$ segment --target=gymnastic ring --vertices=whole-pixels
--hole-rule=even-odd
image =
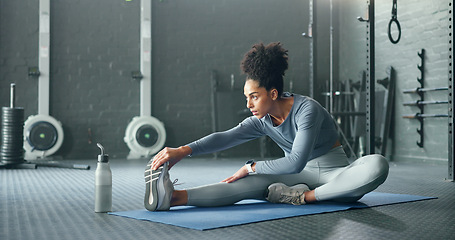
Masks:
[[[400,41],[401,35],[401,27],[397,19],[398,18],[393,18],[389,21],[388,28],[388,36],[390,41],[394,44],[398,43]],[[391,26],[393,22],[395,22],[398,29],[398,37],[395,41],[393,38],[391,32]]]

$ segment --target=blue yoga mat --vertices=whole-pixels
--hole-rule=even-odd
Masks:
[[[307,215],[339,211],[351,209],[363,208],[431,199],[435,199],[435,197],[428,197],[412,195],[372,192],[367,194],[357,202],[353,203],[325,202],[297,206],[286,204],[273,204],[265,201],[253,200],[245,200],[230,206],[204,208],[187,206],[173,207],[168,211],[151,212],[144,209],[109,213],[113,215],[173,225],[198,230],[206,230],[218,228],[245,224],[277,219]]]

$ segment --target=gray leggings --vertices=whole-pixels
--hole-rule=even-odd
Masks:
[[[302,183],[307,184],[310,188],[315,190],[315,196],[318,201],[328,200],[341,201],[357,201],[365,194],[374,190],[385,181],[388,175],[389,167],[387,160],[382,155],[370,155],[362,157],[350,164],[341,146],[332,149],[326,154],[308,162],[305,168],[299,174],[277,175],[260,174],[247,176],[232,183],[219,183],[188,189],[188,205],[193,206],[209,207],[231,205],[241,200],[248,199],[252,199],[265,200],[267,189],[270,184],[280,182],[290,186]]]

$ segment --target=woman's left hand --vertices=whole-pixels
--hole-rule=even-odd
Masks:
[[[244,166],[238,170],[234,175],[222,181],[222,182],[231,183],[247,176],[248,175],[248,171],[246,167]]]

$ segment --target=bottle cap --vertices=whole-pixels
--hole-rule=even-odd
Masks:
[[[100,149],[101,150],[101,154],[99,155],[98,156],[98,162],[108,162],[109,160],[108,154],[105,154],[104,151],[104,147],[99,143],[97,143],[97,145]]]

